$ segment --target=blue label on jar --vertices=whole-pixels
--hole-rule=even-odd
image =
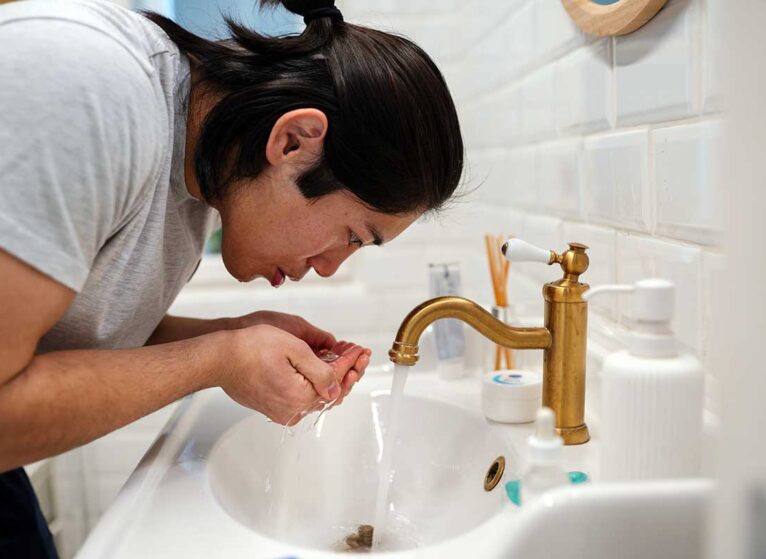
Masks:
[[[523,384],[522,379],[522,375],[517,373],[499,373],[492,377],[493,382],[500,384],[513,385],[518,385]]]

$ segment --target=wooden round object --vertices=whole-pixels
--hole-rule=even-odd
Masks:
[[[562,0],[563,5],[571,17],[582,30],[590,34],[601,36],[624,35],[632,32],[644,25],[666,4],[667,0],[619,0],[611,4],[599,4],[591,0]]]

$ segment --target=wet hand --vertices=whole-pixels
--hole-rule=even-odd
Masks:
[[[348,395],[354,384],[360,380],[370,362],[371,350],[364,347],[350,368],[348,366],[349,356],[344,354],[360,346],[346,341],[339,341],[329,332],[315,326],[299,316],[273,311],[257,311],[237,319],[240,326],[246,326],[266,324],[282,329],[305,341],[320,356],[330,352],[340,356],[345,356],[343,360],[333,366],[338,381],[342,385],[342,394],[336,406]]]
[[[300,412],[311,410],[320,400],[333,401],[342,395],[341,382],[336,378],[340,374],[345,375],[356,362],[356,352],[347,352],[335,367],[321,360],[306,342],[286,331],[269,325],[260,325],[228,331],[221,335],[222,345],[219,349],[220,360],[218,383],[231,398],[242,405],[259,411],[275,422],[282,424],[294,423],[300,420]]]
[[[329,361],[335,371],[337,380],[341,383],[342,393],[340,398],[334,402],[334,405],[340,405],[345,397],[349,394],[355,383],[359,381],[363,376],[367,367],[370,362],[371,350],[346,341],[339,341],[328,350],[322,350],[317,353],[321,357],[329,355],[339,355],[338,359]]]
[[[340,402],[363,373],[369,361],[369,349],[347,342],[336,342],[329,348],[316,352],[303,340],[282,329],[269,325],[260,325],[223,332],[225,341],[221,353],[221,363],[218,383],[232,399],[245,406],[259,411],[275,422],[281,424],[296,424],[302,417],[301,412],[311,411],[322,407],[322,402]],[[317,354],[324,354],[331,350],[339,356],[330,363],[322,360]]]

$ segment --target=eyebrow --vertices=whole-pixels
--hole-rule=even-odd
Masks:
[[[373,237],[373,244],[377,246],[381,246],[385,242],[382,237],[378,230],[370,223],[366,223],[365,225]]]

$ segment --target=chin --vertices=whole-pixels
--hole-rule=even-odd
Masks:
[[[245,283],[249,282],[259,277],[263,275],[255,272],[251,269],[247,269],[244,267],[237,265],[237,260],[227,256],[225,250],[222,254],[222,260],[229,274],[240,282]]]
[[[242,283],[248,283],[262,276],[256,275],[255,275],[248,277],[239,277],[235,276],[235,279]]]

